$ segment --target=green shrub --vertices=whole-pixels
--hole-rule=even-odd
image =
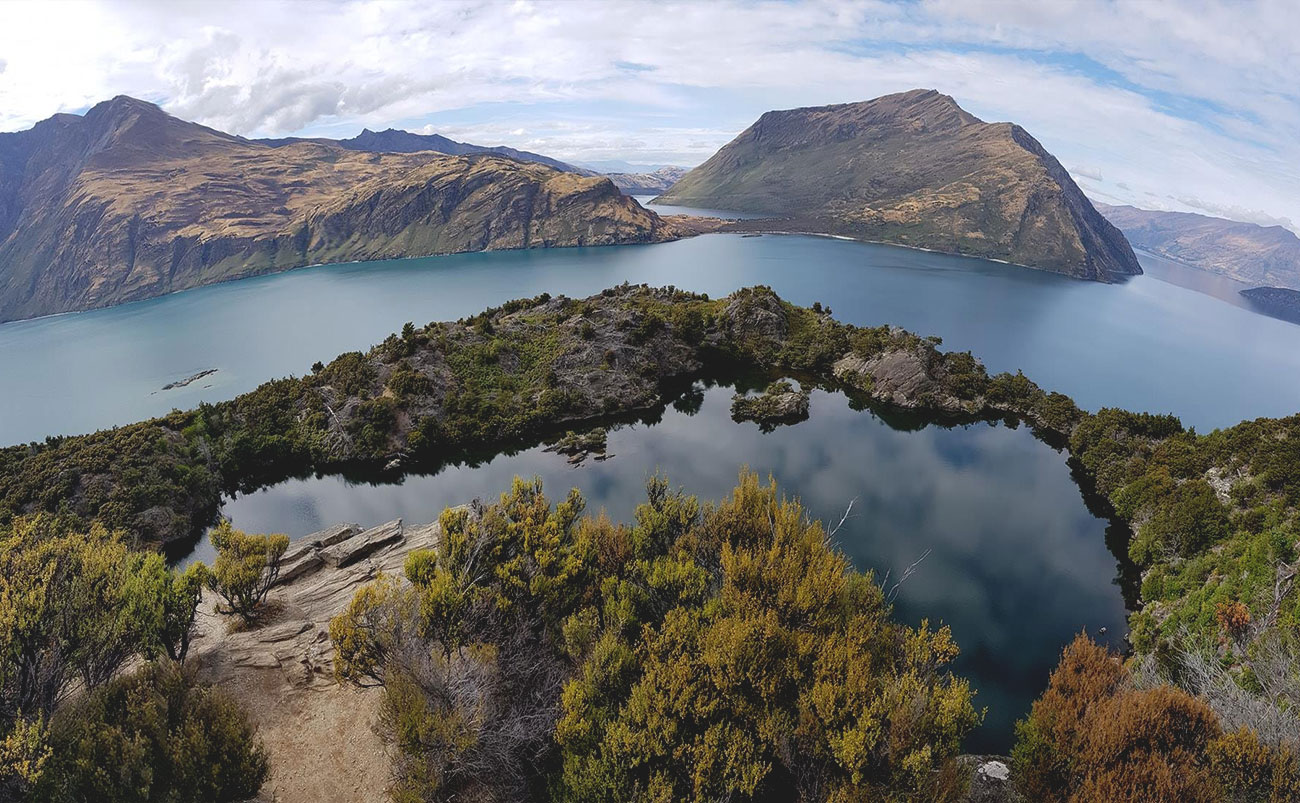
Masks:
[[[55,717],[50,736],[53,753],[33,800],[61,803],[213,803],[247,800],[257,794],[268,772],[268,759],[242,709],[225,694],[197,683],[192,672],[166,660],[146,666],[99,689]]]
[[[289,544],[289,537],[281,534],[267,535],[252,535],[234,529],[227,520],[213,529],[209,537],[217,556],[211,571],[207,575],[208,586],[226,602],[223,612],[237,614],[245,620],[254,619],[279,575],[281,559]]]
[[[200,568],[181,575],[166,568],[161,555],[130,552],[119,533],[110,533],[99,524],[80,531],[72,520],[45,515],[17,518],[0,529],[0,798],[22,800],[41,782],[53,754],[48,739],[48,725],[60,712],[62,703],[76,694],[92,693],[119,673],[134,656],[152,657],[164,652],[183,656],[193,624]]]
[[[546,788],[555,800],[951,800],[958,790],[950,765],[964,735],[979,721],[969,686],[946,671],[957,650],[947,630],[913,629],[893,622],[881,590],[827,545],[826,533],[800,507],[747,473],[730,499],[707,509],[655,477],[630,527],[580,515],[584,502],[576,492],[552,507],[538,484],[519,481],[493,506],[446,510],[436,550],[412,554],[405,568],[409,589],[384,578],[362,590],[330,627],[341,677],[385,686],[380,721],[398,749],[395,792],[399,800],[524,798]]]

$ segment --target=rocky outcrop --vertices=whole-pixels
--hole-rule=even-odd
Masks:
[[[363,531],[355,525],[342,525],[296,540],[285,555],[285,568],[269,596],[265,619],[249,627],[239,627],[228,617],[213,614],[216,600],[208,592],[201,603],[198,629],[187,660],[196,665],[203,680],[217,684],[235,695],[258,727],[259,735],[269,749],[271,773],[259,800],[270,803],[379,803],[387,800],[390,767],[387,749],[376,733],[379,690],[340,685],[333,676],[333,647],[328,635],[329,620],[343,610],[359,587],[383,573],[400,576],[405,557],[415,550],[435,547],[440,532],[437,524],[403,528],[398,521]],[[322,557],[330,554],[355,556],[334,565]]]
[[[1009,759],[999,756],[982,756],[966,755],[958,758],[959,766],[968,773],[969,785],[966,793],[961,799],[961,803],[1029,803],[1015,790]]]
[[[495,154],[377,153],[354,151],[329,142],[303,141],[274,148],[176,119],[152,104],[121,96],[92,108],[85,116],[59,115],[22,132],[0,135],[0,321],[106,306],[210,283],[319,263],[503,249],[650,242],[679,236],[674,227],[623,195],[613,183]]]
[[[771,431],[781,425],[798,423],[808,418],[810,407],[810,392],[803,387],[796,389],[790,381],[780,380],[771,384],[758,396],[735,395],[732,401],[731,416],[734,421],[751,421],[759,424],[763,431]]]
[[[957,414],[978,412],[984,405],[983,399],[972,400],[959,398],[950,391],[942,365],[936,365],[931,351],[921,347],[893,350],[866,358],[854,353],[847,354],[834,363],[832,373],[836,379],[848,386],[867,393],[878,401],[905,409],[928,409]]]
[[[283,672],[285,683],[291,686],[333,685],[332,650],[328,636],[328,621],[344,608],[359,587],[383,572],[398,575],[409,552],[436,546],[439,529],[437,524],[406,528],[399,519],[365,531],[355,525],[342,525],[295,540],[283,556],[280,578],[268,598],[266,620],[247,628],[236,628],[230,617],[208,615],[217,603],[207,591],[199,609],[204,612],[190,652],[209,678],[220,681],[242,668],[274,668]]]
[[[932,90],[915,90],[866,102],[769,112],[703,164],[688,173],[655,202],[770,214],[780,221],[741,221],[732,228],[820,232],[1003,260],[1086,279],[1113,281],[1142,271],[1125,237],[1096,211],[1057,160],[1021,127],[1008,123],[986,123],[962,110],[953,99]]]
[[[1248,284],[1300,289],[1300,236],[1281,226],[1264,226],[1191,213],[1158,211],[1096,203],[1096,208],[1112,223],[1121,229],[1134,246],[1170,259]]]

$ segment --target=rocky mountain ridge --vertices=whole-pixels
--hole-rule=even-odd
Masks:
[[[563,171],[585,176],[596,176],[600,173],[560,161],[543,155],[506,146],[483,146],[457,141],[438,134],[422,134],[391,128],[376,132],[367,128],[355,137],[340,139],[291,137],[272,139],[258,139],[253,141],[275,147],[280,147],[305,142],[337,146],[349,150],[382,153],[412,153],[424,151],[431,151],[449,155],[491,154],[529,162],[535,162]]]
[[[605,173],[622,190],[627,194],[636,195],[660,194],[668,190],[688,172],[687,168],[671,166],[660,168],[650,173]]]
[[[318,263],[417,256],[485,250],[661,241],[678,235],[672,225],[623,195],[611,181],[493,154],[373,153],[310,140],[272,147],[177,119],[152,104],[122,96],[95,106],[83,116],[59,114],[25,131],[0,135],[0,322],[124,303],[200,285]]]
[[[1011,123],[985,123],[962,109],[952,98],[932,90],[914,90],[865,102],[769,112],[658,199],[659,203],[765,213],[779,219],[782,230],[821,232],[1001,260],[1087,279],[1112,282],[1142,271],[1125,237],[1095,210],[1061,165],[1027,131]]]

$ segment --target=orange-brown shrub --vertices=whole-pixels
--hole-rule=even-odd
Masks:
[[[1235,601],[1223,601],[1216,608],[1216,617],[1221,627],[1233,638],[1240,638],[1246,631],[1250,624],[1251,620],[1249,609],[1242,603]]]
[[[1070,790],[1077,787],[1082,776],[1080,761],[1087,732],[1083,726],[1086,715],[1091,708],[1114,695],[1117,688],[1127,677],[1119,658],[1080,634],[1063,652],[1060,663],[1050,677],[1048,689],[1033,704],[1029,718],[1017,724],[1017,741],[1013,754],[1018,788],[1028,799],[1045,803],[1066,803]]]
[[[1094,706],[1084,719],[1085,730],[1077,763],[1083,771],[1082,784],[1067,798],[1072,803],[1213,803],[1222,799],[1219,785],[1215,782],[1207,756],[1208,744],[1222,733],[1216,716],[1207,704],[1170,685],[1147,690],[1124,690]]]
[[[1225,733],[1215,712],[1206,702],[1172,686],[1136,689],[1119,657],[1080,634],[1065,650],[1044,694],[1034,703],[1029,716],[1018,724],[1013,760],[1017,788],[1027,799],[1039,803],[1297,803],[1300,799],[1300,747],[1294,745],[1268,746],[1249,727]]]
[[[1222,733],[1216,717],[1206,704],[1171,686],[1142,691],[1133,688],[1119,657],[1081,635],[1066,648],[1044,694],[1033,705],[1029,717],[1017,725],[1017,743],[1012,755],[1019,789],[1028,799],[1048,803],[1212,803],[1223,799],[1209,768],[1207,746]]]

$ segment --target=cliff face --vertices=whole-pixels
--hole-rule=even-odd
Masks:
[[[783,218],[785,228],[824,232],[1004,260],[1081,278],[1110,281],[1142,272],[1124,236],[1094,209],[1060,164],[1027,132],[1011,123],[985,123],[961,109],[951,98],[934,91],[917,90],[860,103],[769,112],[706,162],[690,172],[658,200],[663,203],[764,213]]]
[[[1223,275],[1248,284],[1300,288],[1300,237],[1281,226],[1262,226],[1191,213],[1153,211],[1133,207],[1096,204],[1098,210],[1111,222],[1122,230],[1130,241],[1138,247],[1207,271]]]
[[[494,249],[648,242],[672,237],[670,225],[621,194],[612,182],[494,155],[446,156],[430,152],[399,154],[356,152],[333,144],[305,141],[274,148],[176,119],[151,104],[122,96],[94,107],[83,117],[61,114],[23,132],[0,135],[0,321],[111,305],[214,282],[323,262],[429,255]]]

